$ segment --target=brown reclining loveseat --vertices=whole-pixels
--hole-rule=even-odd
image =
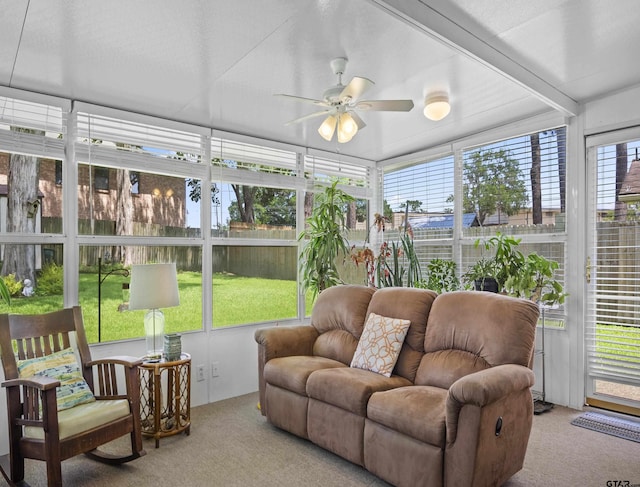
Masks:
[[[320,294],[312,312],[311,326],[277,327],[258,330],[255,335],[259,354],[259,382],[261,410],[270,423],[316,444],[362,466],[384,480],[398,486],[479,486],[500,485],[522,468],[532,423],[533,407],[531,388],[534,382],[532,367],[538,308],[533,302],[485,292],[462,291],[436,295],[433,291],[411,288],[387,288],[376,290],[362,286],[345,285],[327,289]],[[370,338],[369,319],[375,315],[410,323],[390,377],[351,364],[363,333]]]

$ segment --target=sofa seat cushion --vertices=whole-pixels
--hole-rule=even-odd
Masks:
[[[275,358],[267,362],[264,367],[264,380],[268,383],[299,394],[306,396],[306,387],[309,376],[314,372],[322,369],[341,368],[348,368],[345,364],[335,360],[317,356],[289,356],[287,357]]]
[[[445,447],[446,434],[445,421],[447,390],[430,386],[410,386],[375,393],[370,398],[367,409],[367,417],[371,420],[415,439],[441,448]]]
[[[307,382],[306,394],[310,397],[341,408],[345,410],[361,416],[365,416],[369,399],[374,392],[411,385],[410,381],[400,376],[386,377],[380,374],[357,368],[334,368],[321,370],[312,373]]]

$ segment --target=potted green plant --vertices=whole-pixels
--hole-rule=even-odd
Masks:
[[[491,258],[481,257],[471,266],[467,270],[462,276],[462,280],[469,286],[477,290],[481,291],[498,292],[498,283],[495,276],[497,275],[496,263],[495,259]]]
[[[378,287],[416,287],[422,278],[420,264],[414,246],[412,233],[406,230],[398,241],[385,242],[381,245],[380,252],[376,260],[376,271]]]
[[[550,307],[564,303],[565,297],[567,296],[561,283],[554,278],[554,275],[559,266],[558,262],[546,258],[536,253],[531,253],[526,256],[522,265],[516,274],[510,275],[505,282],[504,287],[504,292],[509,295],[532,300],[545,306]]]
[[[493,276],[497,282],[498,288],[498,292],[502,292],[508,277],[518,274],[524,263],[525,258],[522,252],[517,249],[521,239],[516,238],[498,232],[496,235],[482,242],[485,250],[493,250],[494,254],[493,258],[494,272]]]
[[[495,292],[502,292],[506,281],[512,275],[517,274],[524,263],[525,257],[517,248],[521,240],[498,232],[496,235],[484,240],[478,239],[475,243],[476,248],[481,247],[484,252],[489,251],[493,251],[493,256],[488,258],[483,256],[473,265],[471,266],[463,276],[464,281],[469,284],[473,284],[476,290],[485,290]]]
[[[315,203],[310,216],[306,220],[307,228],[299,234],[298,241],[303,242],[303,246],[299,258],[299,268],[302,284],[305,290],[312,290],[314,297],[324,289],[342,283],[336,264],[336,260],[340,255],[347,256],[349,252],[349,243],[346,236],[347,230],[345,218],[345,207],[355,199],[339,188],[337,188],[337,181],[330,186],[325,187],[324,191],[315,195]]]
[[[460,289],[460,282],[456,274],[456,263],[452,260],[436,258],[430,261],[427,265],[427,278],[420,281],[421,286],[439,293],[454,291]]]

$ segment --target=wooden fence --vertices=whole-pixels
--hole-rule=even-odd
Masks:
[[[637,306],[631,301],[640,293],[640,225],[636,222],[599,222],[597,230],[599,254],[593,257],[597,263],[600,297],[603,293],[613,298],[598,297],[598,309],[604,310],[619,323],[638,324]],[[240,276],[295,280],[297,272],[297,247],[239,246],[213,246],[213,271],[230,273]],[[132,246],[133,262],[176,262],[178,269],[200,272],[202,267],[202,254],[200,246],[172,246],[169,238],[164,246]],[[156,225],[135,223],[133,235],[199,237],[201,229],[166,227]],[[265,237],[265,231],[272,237],[290,239],[295,236],[292,229],[240,228],[236,226],[225,236],[239,237]],[[80,265],[85,266],[95,266],[99,257],[112,256],[116,250],[113,246],[80,246]],[[346,282],[364,283],[366,279],[364,268],[357,268],[348,257],[343,262],[340,258],[340,271]],[[80,234],[115,235],[115,223],[107,221],[95,221],[92,233],[89,221],[79,221]],[[552,225],[500,227],[502,233],[512,235],[522,235],[526,233],[546,233],[561,229]],[[43,262],[54,262],[62,265],[62,245],[42,245]],[[61,233],[62,227],[60,218],[42,218],[42,229],[43,233]],[[447,237],[450,230],[416,230],[415,240]],[[487,228],[465,228],[465,235],[486,236]],[[430,254],[446,257],[446,248],[429,248]],[[364,233],[350,236],[352,241],[364,237]],[[391,239],[399,236],[389,231],[384,238]],[[532,245],[530,250],[535,250],[536,245]],[[495,234],[495,228],[489,234]]]

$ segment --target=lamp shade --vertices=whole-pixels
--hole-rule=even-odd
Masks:
[[[450,107],[448,95],[445,93],[436,93],[428,96],[425,100],[424,114],[426,118],[435,121],[443,120],[450,112],[451,107]]]
[[[334,115],[329,115],[323,122],[319,128],[318,131],[322,138],[330,142],[334,134],[337,122],[337,117]]]
[[[357,124],[349,112],[346,112],[340,115],[338,123],[338,143],[344,143],[349,142],[357,132],[358,128]]]
[[[129,309],[132,310],[165,308],[179,305],[179,297],[177,281],[176,266],[174,262],[169,264],[155,264],[133,265],[131,269],[130,292]]]

